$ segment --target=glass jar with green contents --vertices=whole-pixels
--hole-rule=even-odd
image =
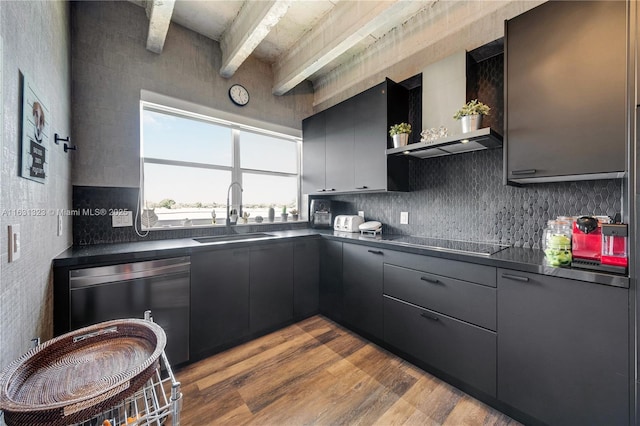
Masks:
[[[545,255],[545,260],[547,265],[555,267],[564,266],[570,266],[572,260],[571,249],[571,222],[564,220],[549,220],[546,227],[543,232],[542,245]]]

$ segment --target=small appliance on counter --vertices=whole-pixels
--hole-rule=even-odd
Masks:
[[[573,260],[571,264],[572,267],[617,273],[626,273],[628,264],[627,242],[628,228],[626,224],[616,223],[610,223],[611,219],[605,216],[581,216],[573,223],[572,244],[572,250]]]
[[[382,233],[382,226],[381,222],[377,221],[369,221],[361,224],[359,228],[361,235],[371,235],[375,236]]]
[[[312,199],[310,203],[309,219],[312,228],[320,228],[331,229],[333,223],[332,208],[332,203],[330,200],[318,199]]]
[[[617,266],[626,269],[628,266],[628,251],[627,247],[628,233],[628,228],[626,224],[602,224],[602,242],[601,263],[604,265]]]
[[[364,219],[360,216],[356,215],[339,215],[335,217],[334,226],[334,230],[344,232],[359,232],[360,225],[364,223]]]

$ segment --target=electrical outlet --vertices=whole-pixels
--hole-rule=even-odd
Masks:
[[[358,216],[362,217],[364,220],[365,215],[364,217],[364,211],[358,211]]]
[[[63,217],[62,215],[58,215],[57,218],[57,236],[61,236],[62,235],[63,227]]]
[[[17,225],[8,225],[8,262],[12,262],[18,260],[20,257],[21,252],[20,231],[20,225],[16,224]]]
[[[409,222],[409,213],[407,212],[401,212],[400,219],[400,224],[408,224]]]
[[[133,220],[132,211],[121,211],[112,213],[112,227],[126,227],[133,226]]]

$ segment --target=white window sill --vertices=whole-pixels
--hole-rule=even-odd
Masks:
[[[188,226],[171,224],[163,224],[159,221],[155,226],[150,228],[142,226],[142,231],[161,231],[172,230],[195,229],[220,228],[226,228],[226,223],[206,224],[193,224]],[[261,226],[287,224],[308,223],[308,221],[304,219],[294,221],[290,220],[286,221],[276,220],[273,222],[268,222],[268,221],[260,223],[250,221],[246,224],[240,223],[230,226],[235,227]]]

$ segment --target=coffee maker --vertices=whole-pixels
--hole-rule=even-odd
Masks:
[[[309,219],[312,228],[319,228],[332,229],[333,225],[332,203],[331,200],[319,199],[312,199],[310,203]]]

